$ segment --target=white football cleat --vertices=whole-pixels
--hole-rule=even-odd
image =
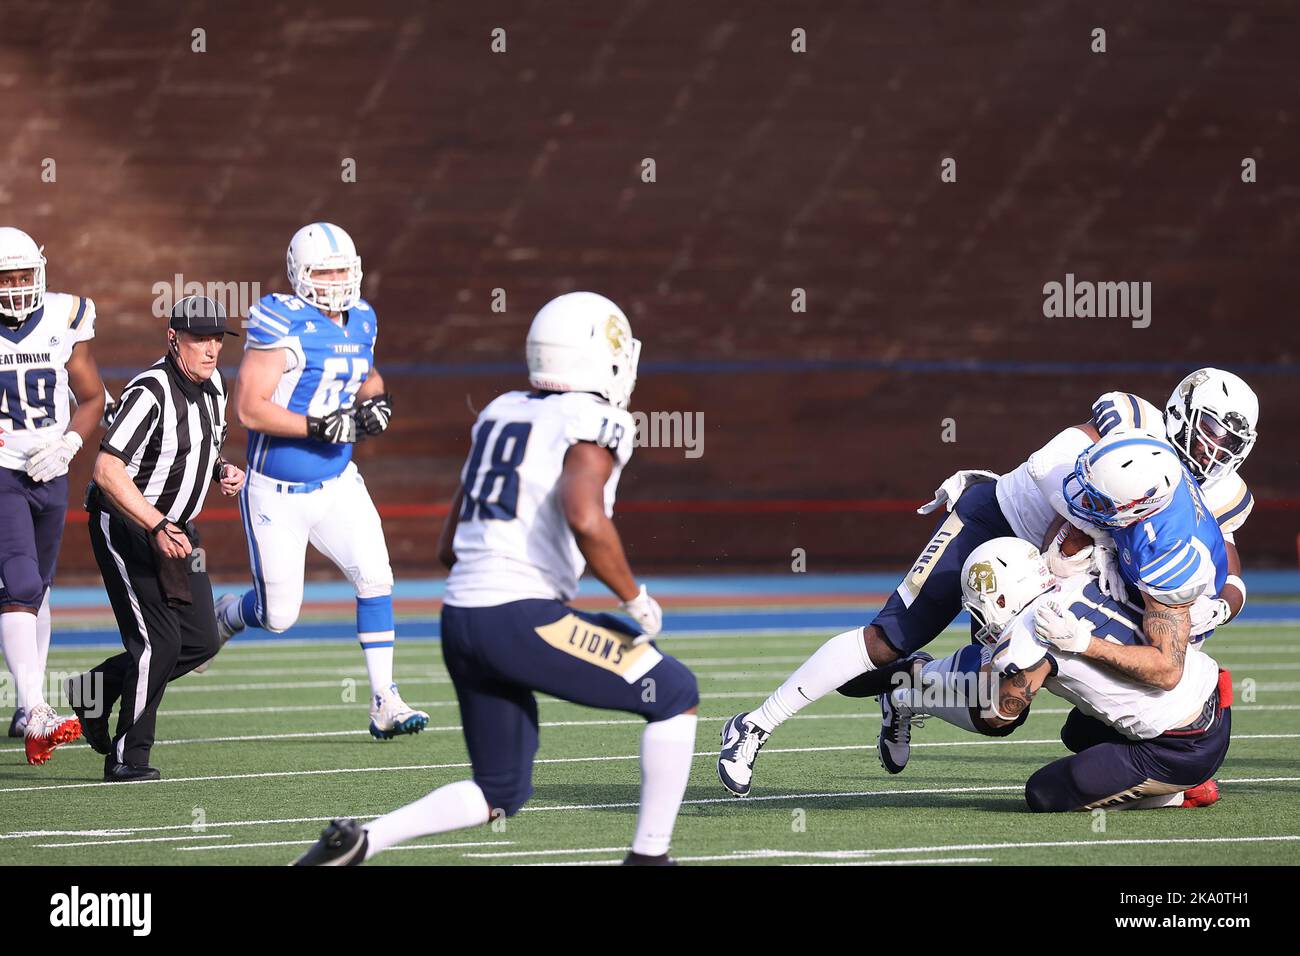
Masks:
[[[369,731],[377,739],[386,740],[402,734],[411,734],[420,733],[428,724],[430,716],[426,713],[412,708],[403,701],[394,682],[385,692],[373,695],[370,715],[371,719]]]
[[[82,735],[82,728],[77,717],[61,718],[48,703],[39,703],[30,708],[25,733],[25,753],[29,765],[44,765],[56,747],[76,740]]]
[[[227,621],[227,612],[230,607],[241,600],[241,596],[227,593],[223,595],[215,602],[214,611],[219,639],[218,654],[223,646],[242,628],[235,628]],[[215,656],[215,653],[213,657],[194,668],[194,673],[203,673],[207,670]]]
[[[733,796],[742,797],[749,794],[754,766],[758,753],[771,735],[747,720],[747,712],[733,716],[725,723],[721,732],[721,750],[717,765],[717,770],[721,783]]]

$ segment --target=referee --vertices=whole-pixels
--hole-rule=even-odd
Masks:
[[[239,493],[245,473],[220,457],[226,430],[226,391],[216,362],[228,331],[224,309],[209,297],[190,296],[175,304],[170,317],[165,357],[133,378],[124,390],[115,420],[102,441],[86,501],[93,549],[126,650],[73,680],[68,692],[91,748],[106,755],[104,779],[108,782],[161,779],[159,771],[149,766],[157,712],[166,685],[212,657],[219,648],[210,583],[203,563],[191,553],[199,540],[192,520],[200,513],[211,480],[229,497]],[[109,737],[108,713],[119,698],[121,703],[115,736]]]

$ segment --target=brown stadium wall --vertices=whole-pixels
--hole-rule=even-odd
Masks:
[[[1242,372],[1262,398],[1261,440],[1244,472],[1260,504],[1239,541],[1249,565],[1295,565],[1300,506],[1297,232],[1300,227],[1300,151],[1294,59],[1300,28],[1294,3],[833,3],[738,5],[621,0],[600,3],[214,2],[6,2],[0,66],[10,132],[0,150],[0,220],[26,228],[47,248],[50,288],[93,296],[100,308],[95,352],[113,389],[162,352],[154,284],[174,281],[259,283],[263,292],[283,290],[283,248],[299,224],[324,217],[353,233],[366,265],[365,293],[380,314],[379,364],[397,398],[393,429],[357,450],[401,575],[435,573],[436,509],[453,493],[475,408],[522,381],[522,340],[532,313],[550,296],[583,287],[622,303],[645,347],[634,409],[703,413],[704,454],[643,447],[622,482],[622,524],[634,562],[661,569],[788,569],[793,548],[805,548],[810,569],[901,566],[924,541],[930,524],[909,510],[956,467],[1010,468],[1108,389],[1132,390],[1160,403],[1184,371],[1211,363]],[[1044,319],[1042,286],[1071,273],[1085,280],[1152,282],[1150,327],[1118,319]],[[247,573],[241,530],[217,497],[204,524],[211,568],[223,576]],[[85,530],[73,517],[62,556],[63,579],[94,576]],[[92,455],[82,454],[73,468],[74,499],[86,482]],[[1107,52],[1091,52],[1093,27],[1107,30]],[[943,158],[956,159],[957,182],[940,181]],[[1258,182],[1241,181],[1245,157],[1257,161]],[[807,53],[791,51],[793,29],[806,30]],[[806,291],[806,312],[791,311],[793,289]],[[655,160],[656,182],[641,181],[643,159]],[[506,52],[489,48],[496,27],[505,29]],[[356,182],[341,181],[344,160],[356,160]],[[506,311],[492,311],[493,289],[505,289]],[[941,440],[951,417],[957,441]]]

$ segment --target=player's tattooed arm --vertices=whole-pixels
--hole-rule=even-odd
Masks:
[[[1052,662],[1046,658],[1034,666],[1011,675],[1003,675],[998,682],[998,700],[994,713],[981,715],[986,722],[993,727],[1006,726],[1015,722],[1030,705],[1033,698],[1051,672]]]
[[[1148,641],[1147,645],[1125,645],[1115,644],[1094,637],[1083,655],[1102,663],[1119,673],[1141,683],[1164,690],[1171,690],[1177,686],[1182,677],[1191,629],[1190,605],[1168,606],[1147,597],[1142,627]]]
[[[463,504],[463,488],[458,488],[453,497],[447,517],[442,529],[438,543],[438,559],[449,571],[457,561],[453,546],[461,509]]]

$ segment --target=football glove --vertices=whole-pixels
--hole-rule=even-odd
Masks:
[[[388,427],[392,414],[391,393],[385,393],[366,400],[356,407],[354,414],[358,430],[370,436],[380,435]]]
[[[1093,548],[1093,558],[1099,577],[1099,587],[1104,595],[1118,601],[1128,601],[1127,585],[1121,571],[1118,556],[1114,548],[1098,544]]]
[[[356,420],[351,409],[340,408],[323,417],[307,416],[308,437],[334,444],[344,444],[355,443],[358,438]]]
[[[1232,616],[1232,611],[1226,600],[1219,598],[1210,598],[1205,595],[1200,595],[1193,603],[1190,609],[1191,628],[1190,635],[1194,637],[1202,635],[1227,622]]]
[[[972,485],[997,480],[999,476],[993,472],[978,470],[957,471],[946,480],[935,491],[933,499],[916,510],[918,514],[929,514],[945,504],[948,512],[952,511],[961,495]]]
[[[1046,552],[1045,557],[1049,569],[1054,576],[1060,579],[1065,579],[1090,570],[1093,566],[1094,545],[1090,544],[1082,548],[1073,555],[1067,556],[1061,550],[1061,546],[1074,527],[1067,522],[1061,528],[1053,539]]]
[[[1041,640],[1062,651],[1074,653],[1080,653],[1087,650],[1091,642],[1093,625],[1086,621],[1081,620],[1067,608],[1062,608],[1055,600],[1044,600],[1035,607],[1035,632]]]
[[[70,430],[58,438],[30,452],[25,465],[26,472],[33,481],[46,482],[68,473],[70,461],[81,448],[83,443],[79,434]]]
[[[660,633],[662,626],[662,609],[656,600],[647,593],[646,587],[642,585],[637,596],[630,600],[620,604],[620,608],[632,618],[644,632],[633,641],[634,645],[644,644]]]

